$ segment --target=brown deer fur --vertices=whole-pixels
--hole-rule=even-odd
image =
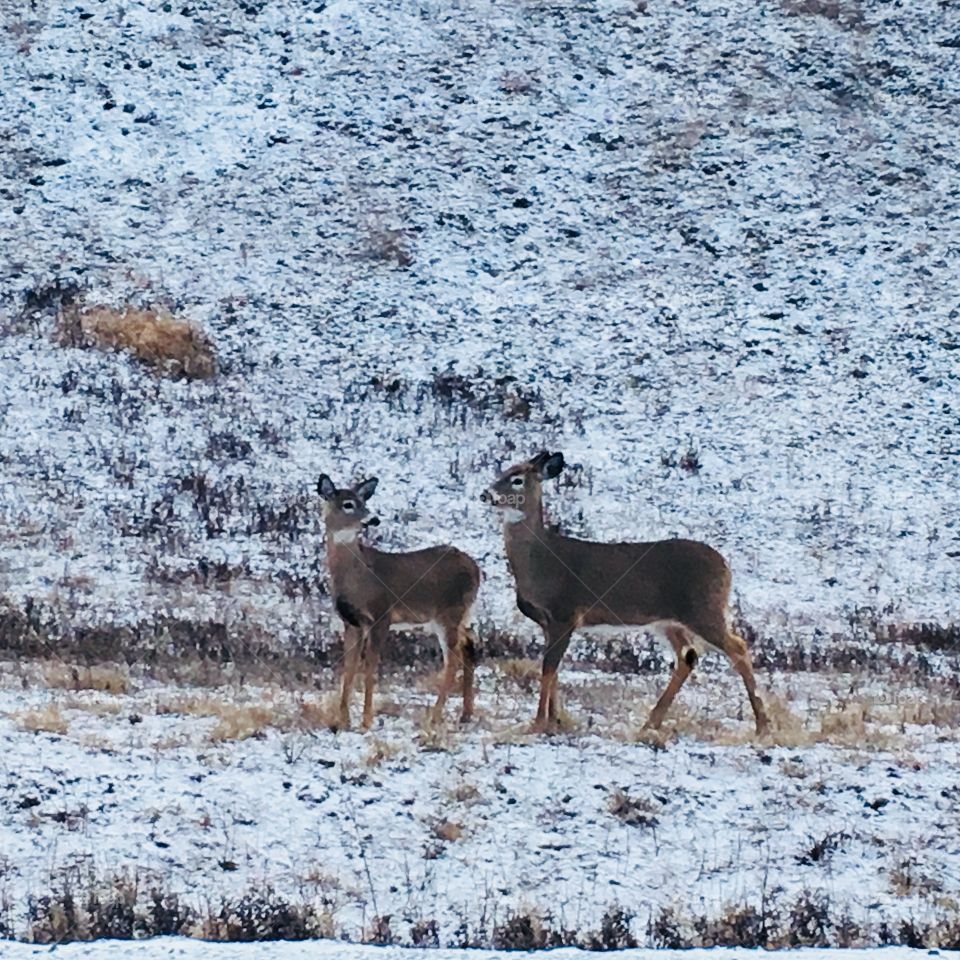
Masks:
[[[480,582],[480,569],[474,561],[459,549],[447,545],[400,553],[383,552],[361,542],[362,527],[378,522],[365,506],[378,485],[374,477],[352,488],[337,489],[326,475],[320,476],[318,491],[324,500],[327,560],[331,576],[333,601],[344,624],[344,667],[339,719],[344,727],[349,727],[349,702],[356,674],[362,662],[365,674],[363,725],[369,728],[373,718],[373,694],[378,663],[390,630],[420,626],[438,634],[444,654],[444,668],[433,717],[441,718],[446,700],[459,668],[463,670],[463,721],[471,718],[474,702],[473,682],[476,652],[469,620]]]
[[[509,468],[483,496],[503,513],[506,552],[516,582],[517,604],[522,613],[540,625],[546,638],[536,729],[543,729],[557,720],[557,670],[574,631],[594,627],[649,626],[664,634],[678,657],[670,682],[648,718],[647,727],[658,728],[671,703],[696,664],[699,653],[709,646],[724,651],[743,680],[754,712],[758,732],[764,732],[768,720],[755,686],[750,657],[745,642],[729,628],[728,600],[732,578],[727,563],[717,551],[702,542],[680,539],[638,543],[606,543],[576,540],[544,526],[541,499],[542,480],[557,476],[564,466],[563,455],[543,452],[528,462]]]

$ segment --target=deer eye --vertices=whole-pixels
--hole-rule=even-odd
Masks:
[[[342,505],[343,511],[347,513],[351,513],[355,511],[356,507],[356,503],[353,501],[345,501]]]
[[[511,483],[513,487],[522,487],[524,484],[524,478],[522,475],[518,475],[512,478]]]

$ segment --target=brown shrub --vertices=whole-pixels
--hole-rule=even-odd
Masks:
[[[163,374],[191,379],[209,379],[217,373],[218,366],[213,344],[195,324],[175,318],[165,307],[143,309],[127,306],[116,308],[98,305],[82,307],[70,304],[59,313],[56,334],[61,345],[76,347],[91,347],[102,350],[126,351]]]

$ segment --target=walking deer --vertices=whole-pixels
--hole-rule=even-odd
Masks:
[[[451,545],[437,546],[410,552],[390,553],[373,548],[360,540],[363,527],[379,524],[366,505],[376,490],[378,478],[369,478],[352,488],[338,489],[325,473],[318,480],[317,490],[324,503],[326,551],[335,607],[344,624],[344,666],[340,703],[340,725],[350,727],[349,704],[357,672],[362,663],[365,675],[363,727],[368,729],[373,719],[373,697],[377,668],[390,631],[420,626],[439,637],[444,659],[444,667],[433,718],[442,719],[445,702],[461,665],[463,674],[463,721],[469,720],[473,713],[476,649],[468,623],[480,582],[480,568],[469,556]]]
[[[708,647],[724,651],[743,680],[759,733],[766,731],[768,720],[756,687],[746,642],[731,630],[728,609],[731,574],[727,563],[717,551],[704,543],[683,539],[630,543],[590,542],[566,536],[544,526],[541,497],[542,481],[558,476],[565,465],[563,454],[542,452],[529,461],[509,468],[481,497],[501,510],[507,556],[515,579],[518,609],[542,627],[545,639],[539,706],[533,729],[542,731],[558,721],[557,672],[573,631],[626,626],[644,626],[664,636],[676,654],[676,664],[667,687],[651,712],[646,727],[658,728],[678,691],[689,677],[699,657]]]

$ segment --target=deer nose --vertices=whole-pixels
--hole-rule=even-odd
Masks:
[[[364,527],[376,526],[380,526],[380,520],[378,516],[374,516],[366,519],[363,523]]]
[[[487,504],[493,504],[493,496],[489,490],[484,489],[481,494],[479,499],[482,503]]]

